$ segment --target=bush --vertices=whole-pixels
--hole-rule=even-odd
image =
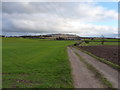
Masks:
[[[85,41],[86,44],[90,43],[88,42],[90,41]]]
[[[77,44],[74,44],[74,46],[77,46]]]

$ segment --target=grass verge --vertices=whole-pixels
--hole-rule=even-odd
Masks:
[[[97,69],[87,62],[77,53],[73,50],[78,57],[79,57],[80,61],[82,61],[85,65],[87,68],[88,69],[94,73],[96,78],[98,78],[101,82],[102,84],[108,87],[108,89],[113,90],[117,90],[115,87],[114,89],[110,81],[107,80]]]
[[[89,52],[84,50],[77,47],[74,47],[89,55],[102,62],[108,65],[117,70],[120,70],[120,66],[111,62],[99,57],[98,57],[95,55]]]

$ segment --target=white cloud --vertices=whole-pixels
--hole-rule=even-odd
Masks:
[[[80,17],[83,18],[83,21],[102,21],[108,19],[113,19],[117,20],[118,18],[118,13],[116,11],[112,10],[108,10],[100,6],[96,6],[96,5],[92,3],[87,3],[89,4],[82,3],[84,4],[80,4],[77,10],[77,12],[78,12]]]
[[[116,34],[117,32],[117,27],[106,26],[100,25],[90,24],[90,22],[99,22],[104,21],[106,22],[112,20],[117,20],[117,12],[113,10],[108,10],[100,6],[96,6],[95,4],[91,3],[86,3],[88,4],[82,3],[33,3],[25,2],[27,3],[22,3],[18,2],[20,3],[4,3],[3,6],[3,32],[19,32],[38,33],[68,33],[73,32],[71,33],[76,33],[82,36],[93,35],[112,34]]]

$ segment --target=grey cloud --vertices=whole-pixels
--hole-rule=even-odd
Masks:
[[[41,13],[45,11],[45,7],[44,9],[43,4],[39,3],[40,4],[42,4],[38,6],[38,4],[35,5],[31,3],[27,2],[24,3],[24,2],[19,3],[21,2],[3,2],[2,9],[3,9],[3,13],[10,13],[8,14],[16,13],[20,14],[25,13],[29,13],[27,14],[31,13],[29,14],[34,13]]]
[[[104,21],[108,21],[105,19],[111,19],[116,20],[116,14],[118,14],[114,11],[108,11],[103,8],[102,8],[99,6],[94,6],[93,4],[75,3],[56,3],[46,2],[48,3],[40,2],[28,2],[24,3],[18,2],[14,2],[8,3],[10,2],[4,2],[2,7],[3,11],[3,16],[2,20],[3,28],[2,27],[3,32],[12,32],[39,33],[70,33],[68,32],[78,33],[81,35],[88,35],[101,34],[104,32],[100,30],[102,29],[105,32],[110,34],[116,31],[116,29],[108,26],[104,27],[105,26],[98,26],[89,24],[89,22]],[[111,29],[111,32],[108,32],[109,29]],[[92,12],[92,14],[90,10],[94,11]],[[88,32],[90,33],[85,33]]]
[[[21,2],[23,3],[17,2],[8,2],[10,3],[6,2],[3,2],[2,9],[3,9],[3,13],[12,14],[16,14],[14,13],[19,14],[37,14],[37,13],[41,14],[45,13],[46,14],[51,14],[56,16],[59,17],[76,18],[74,17],[78,18],[80,16],[77,16],[78,14],[75,10],[79,4],[77,3],[71,3],[73,4],[69,3],[57,3],[53,2],[55,3],[49,2],[45,2],[47,3],[41,2],[25,2],[27,3]]]
[[[55,2],[57,3],[53,2],[45,2],[47,3],[43,2],[20,2],[22,3],[18,2],[3,2],[2,9],[3,9],[3,13],[13,14],[17,13],[15,14],[50,14],[54,15],[58,17],[71,18],[77,19],[79,18],[89,20],[93,19],[94,20],[99,19],[97,20],[103,19],[101,20],[108,19],[105,16],[114,18],[113,17],[116,12],[112,11],[111,11],[108,13],[113,15],[111,15],[105,14],[105,10],[103,8],[94,6],[94,4],[88,3],[87,4],[83,3],[75,3],[75,2],[73,3],[69,2],[67,3],[63,2],[65,3],[60,2],[62,3]]]

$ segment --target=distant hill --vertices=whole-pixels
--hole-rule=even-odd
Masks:
[[[8,36],[11,37],[15,37],[18,38],[16,37],[20,38],[18,37],[27,38],[33,38],[46,39],[59,40],[80,40],[81,38],[79,36],[71,34],[47,34],[45,35],[35,35],[37,36],[33,35],[29,35],[19,36]]]

